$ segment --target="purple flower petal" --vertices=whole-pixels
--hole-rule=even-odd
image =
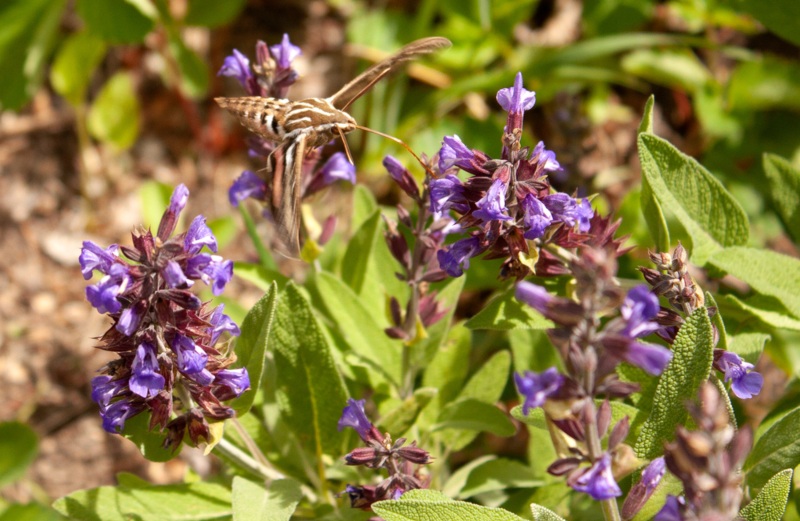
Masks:
[[[216,296],[220,295],[223,291],[226,284],[232,279],[233,273],[233,262],[229,260],[224,260],[220,256],[201,253],[191,258],[187,261],[185,273],[188,277],[201,280],[212,288],[212,293]]]
[[[116,379],[108,375],[102,375],[92,379],[91,384],[92,390],[91,399],[99,405],[101,412],[105,411],[112,399],[125,391],[128,387],[128,377]]]
[[[297,46],[293,45],[290,41],[288,34],[284,33],[281,43],[269,47],[271,53],[276,62],[279,69],[288,69],[292,61],[302,53],[301,49]]]
[[[652,375],[660,375],[668,364],[672,357],[672,352],[668,349],[658,345],[635,342],[630,342],[623,357],[628,362],[639,367]]]
[[[559,373],[554,366],[541,373],[535,373],[531,371],[526,371],[522,374],[516,373],[514,377],[518,392],[525,398],[523,406],[523,414],[527,415],[530,410],[544,405],[547,398],[558,392],[564,381],[564,376]]]
[[[350,427],[354,429],[364,441],[369,441],[374,428],[373,424],[369,420],[366,416],[364,408],[365,400],[355,400],[350,397],[337,424],[338,431],[342,431],[345,427]]]
[[[440,173],[443,173],[454,166],[463,166],[468,168],[470,162],[474,157],[475,154],[465,145],[457,135],[451,136],[447,136],[443,138],[442,146],[439,152],[439,160],[438,164]]]
[[[573,489],[587,494],[598,502],[620,496],[622,492],[615,480],[612,473],[611,464],[611,456],[606,452],[601,458],[596,461],[588,470],[575,480],[571,485]]]
[[[176,261],[170,260],[161,272],[168,287],[173,288],[186,288],[191,287],[194,283],[193,281],[187,278],[180,266]]]
[[[221,370],[216,373],[214,381],[216,385],[221,385],[229,388],[236,397],[240,396],[243,393],[250,388],[250,381],[246,368],[241,368]]]
[[[462,214],[468,211],[469,207],[464,196],[464,187],[460,179],[454,175],[450,174],[440,178],[431,180],[429,186],[431,211],[438,220],[444,213],[451,208]]]
[[[230,188],[228,194],[230,204],[234,207],[238,207],[241,201],[247,198],[252,198],[259,201],[264,201],[266,197],[267,183],[252,171],[246,170],[236,179]]]
[[[115,244],[110,245],[107,249],[103,249],[98,245],[91,241],[84,241],[79,258],[79,262],[84,279],[88,280],[92,278],[92,273],[95,269],[107,275],[112,265],[114,264],[118,254],[119,246]]]
[[[543,203],[533,194],[529,194],[522,200],[521,205],[524,213],[523,218],[523,222],[526,229],[524,236],[527,239],[534,239],[543,236],[546,229],[553,222],[553,218],[551,213]]]
[[[558,171],[562,170],[561,164],[557,161],[555,153],[552,151],[545,149],[544,142],[540,140],[535,147],[531,155],[531,159],[535,161],[537,164],[542,165],[541,168],[546,172]]]
[[[184,247],[185,251],[191,254],[196,254],[206,245],[213,253],[217,253],[217,241],[211,229],[207,226],[205,217],[198,215],[193,220],[189,227],[184,240]]]
[[[192,339],[186,336],[180,334],[176,334],[171,344],[172,350],[176,353],[178,369],[184,374],[191,375],[203,371],[208,360],[208,355],[203,349],[196,345]]]
[[[223,65],[220,69],[217,75],[232,77],[238,80],[241,85],[246,88],[251,77],[252,77],[252,73],[249,60],[246,56],[236,49],[234,49],[232,55],[228,56],[224,59]]]
[[[321,169],[321,173],[323,181],[323,187],[340,180],[346,181],[352,184],[356,184],[356,170],[354,165],[349,161],[344,153],[340,152],[336,152],[328,159]]]
[[[543,287],[526,281],[521,281],[516,285],[515,295],[516,299],[527,304],[543,314],[548,313],[548,306],[554,297]]]
[[[478,209],[471,214],[485,222],[498,221],[508,221],[512,219],[507,214],[507,210],[505,200],[507,185],[501,179],[495,179],[492,183],[485,196],[476,203]]]
[[[714,357],[714,367],[725,374],[724,380],[731,383],[731,389],[734,394],[741,399],[748,399],[760,392],[763,385],[763,377],[760,373],[753,371],[754,365],[743,360],[736,354],[732,352],[721,350],[715,350]]]
[[[522,73],[520,72],[516,75],[513,87],[500,89],[497,93],[496,99],[503,109],[508,112],[521,113],[531,109],[535,103],[535,92],[529,91],[523,87],[523,82]]]
[[[636,338],[648,335],[656,331],[662,327],[654,321],[660,308],[658,298],[655,294],[652,293],[647,285],[641,284],[629,290],[620,310],[622,316],[627,322],[625,327],[621,333],[633,338]]]
[[[132,336],[138,327],[142,317],[142,311],[138,305],[123,309],[115,327],[121,333],[126,336]]]
[[[451,276],[456,277],[461,276],[464,270],[469,268],[469,259],[481,253],[480,240],[478,237],[469,237],[458,241],[452,244],[449,249],[442,249],[437,252],[437,258],[441,268]]]
[[[159,366],[156,354],[155,346],[148,342],[143,342],[138,347],[132,365],[132,374],[130,378],[129,385],[132,392],[144,398],[149,398],[157,395],[159,391],[163,389],[165,385],[165,378],[159,372]]]
[[[672,495],[668,495],[664,505],[660,511],[656,515],[653,519],[653,521],[683,521],[682,511],[685,506],[685,500],[682,496],[678,497]]]
[[[188,201],[189,191],[187,187],[183,184],[179,184],[174,190],[171,196],[167,211],[175,216],[179,215],[186,205]]]
[[[210,345],[215,345],[221,334],[226,331],[233,336],[239,336],[240,330],[237,324],[228,316],[223,313],[224,309],[224,304],[221,304],[215,308],[210,317],[208,322],[211,324],[210,333],[211,337],[210,341]]]
[[[102,426],[108,432],[114,434],[122,430],[127,419],[141,412],[143,406],[135,406],[127,400],[122,399],[111,404],[101,414],[103,419]]]

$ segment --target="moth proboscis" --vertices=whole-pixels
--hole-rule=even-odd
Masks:
[[[353,117],[345,111],[348,106],[366,92],[379,80],[405,62],[423,54],[427,54],[450,46],[452,42],[442,37],[428,37],[411,42],[392,55],[370,67],[328,98],[310,98],[296,101],[256,96],[214,98],[218,104],[236,117],[243,126],[262,137],[278,144],[267,163],[267,170],[272,176],[271,206],[278,233],[291,256],[299,253],[300,233],[300,181],[303,159],[308,152],[331,141],[336,137],[360,128],[394,139],[390,136],[359,126]]]

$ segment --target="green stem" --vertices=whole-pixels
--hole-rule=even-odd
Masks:
[[[243,219],[248,234],[258,254],[261,265],[268,270],[277,271],[278,269],[273,257],[264,244],[257,232],[256,227],[251,215],[241,203],[239,206],[240,213]]]

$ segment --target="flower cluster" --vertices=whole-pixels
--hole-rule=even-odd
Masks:
[[[736,519],[742,499],[742,476],[740,468],[752,444],[752,434],[748,426],[736,431],[730,423],[728,410],[717,388],[706,381],[700,389],[698,402],[689,404],[689,411],[697,427],[696,431],[689,431],[683,426],[678,427],[675,441],[666,445],[665,458],[667,469],[682,482],[684,495],[680,497],[669,496],[663,508],[655,517],[655,521],[696,521],[708,519]]]
[[[672,253],[650,253],[651,261],[656,265],[656,269],[640,268],[646,280],[651,286],[654,293],[665,297],[673,307],[673,309],[662,307],[659,311],[657,320],[663,327],[656,332],[669,343],[673,342],[685,317],[698,308],[704,305],[705,301],[702,290],[689,273],[688,255],[680,243]],[[754,365],[743,360],[735,353],[716,348],[714,352],[713,367],[724,374],[724,380],[731,383],[731,389],[734,395],[741,399],[748,399],[760,392],[763,385],[763,376],[754,370]],[[709,314],[717,313],[715,308],[709,308]],[[715,342],[718,342],[718,333],[715,327]]]
[[[428,481],[420,475],[420,466],[432,462],[428,452],[416,446],[414,442],[405,446],[406,438],[401,438],[394,442],[389,434],[382,435],[367,417],[364,408],[365,400],[349,399],[337,426],[340,431],[347,427],[354,428],[366,445],[350,452],[345,458],[346,465],[362,465],[371,469],[387,469],[388,476],[376,485],[357,486],[347,485],[345,492],[349,497],[353,508],[369,510],[374,502],[389,499],[398,499],[406,490],[427,488]]]
[[[252,66],[249,59],[238,50],[234,50],[232,55],[226,58],[218,74],[234,78],[239,82],[249,96],[258,96],[268,98],[285,98],[289,88],[299,76],[290,63],[301,54],[301,49],[290,42],[288,35],[284,34],[282,43],[268,47],[263,41],[259,41],[256,46],[257,63]],[[308,152],[303,163],[300,184],[301,198],[307,198],[334,182],[341,180],[356,184],[355,168],[341,152],[334,153],[320,166],[322,156],[320,148]],[[246,170],[234,182],[229,191],[229,200],[232,206],[237,207],[244,199],[251,198],[265,204],[268,209],[278,202],[271,200],[273,178],[270,174],[276,169],[267,167],[268,178],[264,178],[252,171]],[[251,157],[267,161],[269,165],[282,161],[280,144],[251,133],[246,139]]]
[[[151,412],[150,428],[168,429],[165,445],[178,447],[187,431],[193,443],[209,439],[208,421],[219,421],[233,416],[234,411],[221,403],[240,395],[250,386],[246,368],[229,368],[235,359],[215,347],[223,332],[238,336],[239,328],[224,312],[223,304],[212,309],[189,290],[198,279],[210,286],[214,295],[219,295],[232,277],[233,262],[203,251],[217,252],[216,239],[202,216],[196,216],[185,233],[172,236],[180,214],[187,202],[189,191],[180,184],[173,193],[155,236],[148,230],[140,229],[132,234],[133,247],[112,245],[105,249],[90,241],[84,242],[79,259],[84,279],[89,280],[95,270],[104,276],[86,289],[87,300],[101,313],[107,313],[113,321],[112,327],[102,336],[99,348],[117,353],[119,357],[105,366],[101,375],[92,380],[92,399],[99,404],[105,430],[115,434],[124,428],[126,420],[146,410]],[[172,417],[179,408],[172,398],[175,393],[185,413]]]
[[[632,288],[626,293],[616,283],[616,257],[614,249],[600,249],[584,246],[567,265],[576,282],[576,300],[553,296],[543,287],[527,282],[518,282],[516,290],[517,299],[529,305],[556,324],[555,328],[548,330],[548,335],[563,359],[566,374],[559,374],[555,367],[539,374],[528,371],[515,375],[517,389],[524,399],[523,412],[526,416],[531,408],[542,407],[557,428],[575,442],[561,444],[567,446],[578,445],[552,464],[548,470],[553,475],[567,475],[567,483],[574,489],[586,493],[596,500],[607,500],[623,494],[614,478],[634,470],[636,465],[631,448],[623,444],[629,429],[628,418],[621,420],[610,431],[606,450],[602,450],[600,442],[610,428],[610,408],[607,399],[627,396],[636,390],[635,384],[619,381],[615,368],[623,361],[639,367],[652,375],[659,375],[671,360],[672,352],[661,346],[640,342],[640,338],[654,333],[661,327],[655,320],[659,310],[658,299],[643,285]],[[620,314],[602,323],[601,318],[617,308]],[[595,398],[605,396],[606,400],[598,410],[595,405]]]
[[[535,102],[535,93],[524,89],[521,73],[516,76],[514,87],[501,89],[497,94],[497,101],[508,114],[504,135],[501,159],[492,159],[484,152],[470,148],[456,135],[444,138],[438,161],[440,177],[430,182],[430,207],[436,218],[453,211],[459,214],[458,230],[469,234],[438,252],[439,264],[450,275],[457,278],[469,267],[470,259],[487,252],[486,258],[505,258],[501,273],[501,277],[514,277],[519,280],[532,273],[541,276],[567,273],[563,261],[542,247],[548,244],[569,248],[590,244],[599,247],[613,246],[616,251],[621,243],[612,237],[618,225],[596,215],[587,198],[576,198],[564,193],[552,193],[547,174],[561,169],[554,153],[545,149],[543,142],[539,142],[532,151],[520,145],[524,112],[532,108]],[[464,182],[455,174],[460,170],[469,176]]]

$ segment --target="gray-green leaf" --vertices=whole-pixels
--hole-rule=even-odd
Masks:
[[[786,230],[796,242],[800,242],[800,170],[794,168],[790,162],[779,156],[772,154],[764,154],[763,159],[764,170],[769,183],[770,194],[777,210],[785,225]]]
[[[651,134],[639,134],[638,143],[643,175],[661,206],[670,210],[689,234],[693,242],[692,260],[702,265],[713,252],[723,247],[747,244],[749,234],[749,224],[746,214],[739,204],[716,178],[694,159],[682,153],[665,140]]]
[[[263,483],[256,483],[236,475],[233,480],[232,493],[233,521],[289,521],[297,505],[302,498],[302,494],[299,483],[290,479],[284,479],[273,481],[267,489]]]
[[[509,330],[518,328],[531,329],[545,329],[554,327],[553,323],[527,305],[520,302],[514,296],[515,290],[514,286],[503,293],[492,298],[481,311],[467,321],[465,326],[474,330],[484,329],[493,330]]]
[[[24,474],[27,468],[35,459],[38,449],[38,440],[34,431],[26,425],[18,422],[1,422],[0,427],[0,486],[13,482]]]
[[[706,308],[701,308],[694,311],[682,326],[673,344],[673,357],[661,376],[657,385],[650,415],[643,425],[635,449],[637,456],[644,459],[652,459],[660,454],[664,441],[672,440],[677,426],[684,423],[688,416],[685,402],[695,399],[700,385],[709,377],[713,359],[713,332]]]
[[[780,521],[784,515],[792,483],[793,469],[785,469],[772,477],[761,490],[756,498],[739,512],[739,516],[747,521]]]
[[[276,399],[285,420],[304,446],[313,447],[318,458],[324,453],[337,454],[341,451],[342,434],[337,431],[337,421],[348,397],[345,387],[331,354],[330,347],[308,302],[296,287],[290,283],[281,294],[276,312],[272,337],[276,372]]]
[[[550,510],[538,504],[532,503],[530,506],[532,513],[533,517],[533,521],[565,521],[564,519],[556,514]]]
[[[784,469],[796,467],[800,462],[800,439],[797,435],[800,430],[800,408],[796,408],[776,422],[758,438],[743,467],[746,474],[748,485],[756,489],[760,488],[774,475]]]
[[[387,521],[524,521],[520,517],[503,509],[481,506],[476,504],[452,500],[440,494],[417,494],[417,492],[433,492],[425,490],[412,490],[403,495],[399,500],[391,500],[378,502],[373,505],[373,510]]]
[[[87,127],[91,135],[98,140],[108,143],[119,149],[125,149],[133,145],[138,135],[140,115],[139,103],[137,99],[131,74],[126,72],[118,72],[109,79],[103,87],[91,106],[87,116]]]

